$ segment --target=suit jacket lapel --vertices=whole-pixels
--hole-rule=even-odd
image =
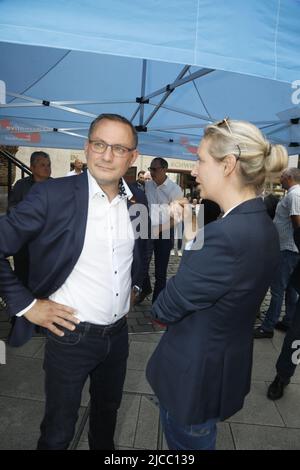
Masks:
[[[131,200],[127,199],[127,209],[128,209],[131,222],[135,221],[134,220],[137,216],[137,214],[133,214],[130,212],[130,208],[132,207],[135,202],[134,196],[130,199]]]
[[[89,197],[89,193],[87,173],[85,172],[75,178],[75,194],[76,214],[76,218],[74,226],[75,231],[73,260],[74,266],[77,261],[81,253],[83,247],[86,229],[88,211]]]

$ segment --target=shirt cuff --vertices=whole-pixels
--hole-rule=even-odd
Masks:
[[[189,241],[188,241],[185,246],[184,249],[184,250],[189,251],[190,251],[194,242],[194,239],[193,239]]]
[[[15,315],[15,316],[20,317],[21,317],[34,306],[37,301],[37,299],[35,299],[30,305]]]

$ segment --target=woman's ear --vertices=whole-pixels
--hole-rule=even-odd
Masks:
[[[223,161],[224,163],[224,175],[226,176],[230,175],[235,168],[236,166],[237,161],[236,157],[232,154],[230,154],[226,156]]]

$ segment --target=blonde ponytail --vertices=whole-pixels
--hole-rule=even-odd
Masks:
[[[270,144],[270,149],[269,153],[265,156],[265,160],[264,162],[266,173],[268,174],[281,172],[283,169],[287,167],[288,163],[288,156],[287,151],[284,146],[276,144]]]
[[[258,128],[249,122],[231,120],[227,120],[207,126],[204,133],[204,139],[208,139],[210,154],[217,160],[223,160],[225,156],[231,154],[235,155],[239,163],[240,176],[243,184],[253,186],[258,190],[263,186],[266,177],[273,173],[281,172],[288,165],[288,154],[285,148],[281,145],[274,145],[269,142]]]

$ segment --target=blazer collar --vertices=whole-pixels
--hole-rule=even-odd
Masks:
[[[76,214],[76,222],[75,226],[76,228],[74,236],[74,242],[73,259],[75,263],[78,258],[83,247],[86,229],[88,210],[89,193],[88,180],[86,171],[73,178],[75,179],[75,191],[74,198],[75,196]]]
[[[240,204],[230,211],[226,218],[231,216],[232,215],[240,213],[248,213],[266,211],[266,208],[264,203],[261,197],[257,197],[252,199],[251,199]]]

